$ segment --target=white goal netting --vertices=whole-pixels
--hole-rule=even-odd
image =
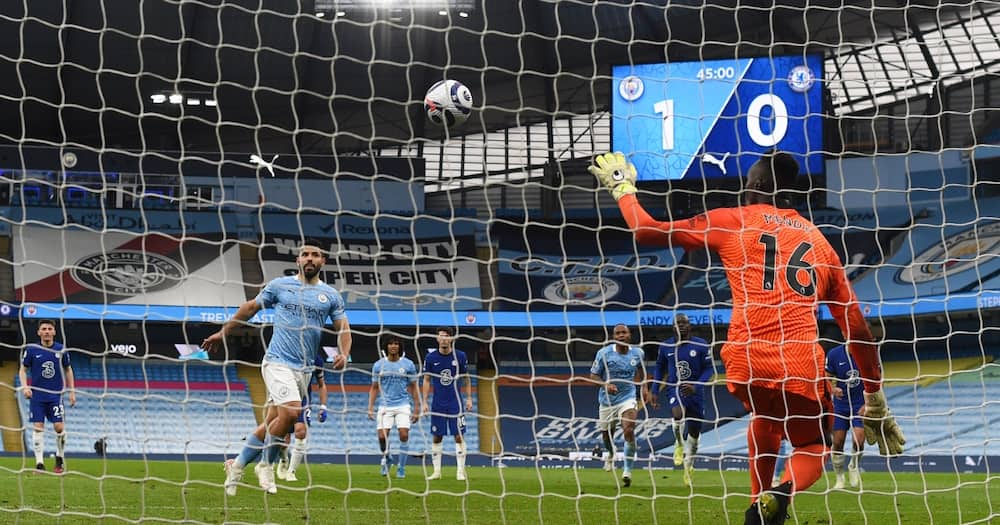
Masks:
[[[792,153],[801,167],[793,204],[837,250],[881,349],[887,397],[908,440],[904,456],[887,460],[869,446],[859,458],[860,483],[840,487],[830,462],[821,480],[794,500],[790,522],[986,523],[997,519],[999,442],[994,427],[1000,378],[992,361],[1000,345],[1000,156],[998,8],[990,2],[893,4],[616,2],[300,0],[101,2],[86,6],[66,0],[0,6],[0,108],[0,332],[1,522],[465,522],[742,522],[750,497],[746,410],[727,390],[719,350],[726,341],[733,299],[721,259],[709,251],[637,244],[610,197],[586,170],[595,154],[622,150],[640,171],[639,200],[657,219],[682,221],[712,208],[738,205],[749,166],[772,148]],[[223,494],[223,461],[236,457],[262,418],[266,395],[259,368],[275,314],[267,309],[229,334],[224,351],[209,355],[198,346],[270,280],[295,273],[299,245],[308,238],[329,251],[322,279],[343,294],[355,344],[347,370],[332,369],[339,339],[329,324],[322,338],[328,414],[320,423],[320,392],[313,390],[306,461],[294,481],[278,480],[278,494],[266,495],[249,465],[235,497]],[[698,449],[688,455],[690,484],[674,461],[677,445],[667,393],[658,408],[639,403],[632,485],[622,482],[623,429],[614,434],[615,471],[606,473],[592,363],[619,323],[627,326],[652,381],[661,344],[672,336],[680,312],[711,351],[712,368],[699,381],[704,403]],[[461,481],[454,439],[445,436],[442,478],[433,480],[432,418],[422,416],[409,431],[405,477],[398,477],[400,436],[389,432],[387,470],[368,408],[375,362],[384,356],[387,336],[397,336],[420,371],[441,327],[456,329],[455,347],[467,356],[473,410],[463,412],[468,466]],[[52,320],[73,372],[75,405],[65,393],[57,413],[66,417],[65,473],[54,477],[57,432],[48,420],[39,437],[19,369],[40,339],[42,320]],[[424,92],[443,79],[457,80],[473,94],[471,117],[448,129],[428,120]],[[843,340],[828,311],[821,308],[819,341],[827,350]],[[45,474],[36,473],[36,438],[43,442]]]

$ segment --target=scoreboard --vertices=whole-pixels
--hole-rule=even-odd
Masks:
[[[624,152],[637,167],[640,181],[743,176],[761,153],[775,149],[793,154],[800,163],[802,175],[815,175],[823,172],[823,64],[821,55],[789,56],[614,66],[612,72],[612,150]]]

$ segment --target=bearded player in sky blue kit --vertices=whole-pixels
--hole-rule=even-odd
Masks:
[[[44,471],[44,423],[46,419],[52,422],[56,435],[56,452],[54,472],[58,474],[64,472],[64,464],[66,437],[62,396],[65,386],[71,407],[76,405],[76,396],[74,388],[74,377],[70,362],[69,354],[60,343],[55,342],[56,330],[55,322],[51,320],[41,320],[38,325],[37,333],[41,344],[28,344],[22,355],[19,378],[25,398],[30,400],[30,421],[33,425],[32,446],[35,457],[37,470]],[[27,380],[29,371],[30,371],[30,385]]]
[[[675,316],[674,327],[676,335],[663,342],[659,349],[654,376],[654,383],[652,388],[653,408],[659,408],[659,391],[666,371],[666,390],[673,419],[673,429],[675,438],[674,459],[675,466],[684,466],[684,483],[690,486],[694,459],[697,450],[704,414],[703,390],[705,385],[713,378],[715,372],[710,348],[706,340],[696,337],[691,337],[691,327],[688,317],[681,312]],[[687,440],[682,439],[682,426],[686,422]]]
[[[319,348],[326,319],[330,319],[338,336],[339,353],[333,363],[335,370],[344,367],[351,352],[352,338],[341,294],[320,280],[319,274],[327,259],[318,242],[307,241],[300,247],[297,259],[298,275],[275,278],[268,283],[255,299],[244,303],[232,318],[220,330],[203,341],[202,347],[212,352],[224,345],[226,334],[265,308],[272,308],[274,313],[274,330],[261,366],[261,371],[266,388],[273,418],[268,421],[267,433],[263,441],[252,432],[247,438],[245,446],[237,458],[226,462],[226,494],[233,496],[242,477],[244,467],[259,457],[260,461],[255,468],[260,486],[271,494],[277,493],[272,466],[287,442],[287,436],[302,411],[302,399],[306,396]]]
[[[465,418],[462,408],[462,397],[459,393],[458,382],[464,381],[464,408],[466,413],[473,409],[471,380],[467,371],[467,358],[465,353],[453,348],[454,330],[448,327],[439,327],[437,331],[438,348],[430,349],[425,359],[423,368],[424,378],[422,390],[424,411],[431,410],[432,456],[433,470],[428,480],[440,479],[443,445],[443,436],[448,435],[454,436],[457,468],[456,479],[462,481],[466,480],[465,466],[467,449],[464,439],[465,429]],[[433,385],[433,404],[428,401]]]
[[[385,356],[374,364],[372,370],[372,382],[369,393],[368,414],[369,419],[375,420],[380,448],[382,455],[380,471],[382,476],[387,476],[392,461],[389,454],[388,439],[393,426],[397,427],[400,443],[400,447],[396,462],[398,478],[405,478],[405,468],[408,457],[408,442],[410,425],[417,421],[422,410],[417,387],[418,375],[416,367],[412,360],[402,355],[403,343],[399,336],[389,335],[385,344]],[[382,398],[376,415],[374,407],[375,402],[380,393]]]
[[[831,349],[826,356],[826,372],[831,375],[834,413],[832,429],[832,450],[831,459],[836,477],[834,489],[843,489],[845,485],[844,474],[844,451],[847,429],[853,429],[852,437],[853,449],[849,464],[849,479],[851,487],[858,487],[860,483],[860,474],[859,463],[865,441],[863,413],[865,407],[864,390],[859,371],[844,344]]]
[[[651,395],[647,384],[643,353],[641,349],[631,344],[631,331],[624,323],[613,326],[612,334],[615,342],[600,349],[591,368],[591,377],[598,385],[599,416],[598,427],[601,432],[611,462],[614,461],[613,433],[615,424],[620,422],[625,443],[624,448],[624,465],[622,482],[625,487],[631,486],[632,469],[637,451],[635,433],[637,414],[636,384],[642,384],[642,398],[644,402],[651,402]]]

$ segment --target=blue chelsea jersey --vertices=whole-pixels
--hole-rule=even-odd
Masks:
[[[323,282],[313,285],[305,284],[296,276],[288,276],[274,279],[268,283],[256,298],[256,302],[263,308],[274,308],[274,331],[264,358],[270,362],[281,363],[296,369],[304,369],[310,366],[315,360],[319,351],[323,328],[327,318],[335,321],[346,318],[344,302],[339,292]]]
[[[692,337],[687,341],[677,342],[675,337],[671,337],[662,343],[659,348],[654,376],[653,394],[658,393],[662,381],[666,381],[671,395],[675,395],[675,389],[677,385],[683,382],[691,383],[695,390],[694,396],[700,395],[704,385],[713,377],[715,372],[711,349],[707,342],[703,339],[698,337]],[[683,395],[677,390],[676,395]]]
[[[431,407],[432,411],[449,414],[460,412],[462,404],[458,383],[461,376],[467,374],[467,361],[466,354],[460,350],[454,349],[448,355],[442,354],[435,349],[430,349],[424,361],[423,372],[431,377],[433,392]]]
[[[864,404],[864,389],[858,368],[844,344],[831,349],[827,354],[826,369],[836,380],[836,386],[844,391],[844,395],[841,399],[833,398],[834,406],[848,406],[853,407],[855,411]]]
[[[598,351],[591,369],[591,373],[600,377],[604,381],[613,383],[617,388],[617,394],[609,395],[606,388],[600,388],[598,396],[599,403],[603,406],[614,406],[635,398],[636,394],[635,376],[637,372],[643,368],[643,352],[637,347],[630,345],[627,352],[623,354],[616,350],[616,342],[602,348]]]
[[[64,369],[71,366],[69,354],[60,343],[54,343],[52,347],[48,348],[38,344],[31,344],[27,345],[22,355],[22,363],[25,367],[31,383],[33,399],[42,400],[58,400],[64,388]]]

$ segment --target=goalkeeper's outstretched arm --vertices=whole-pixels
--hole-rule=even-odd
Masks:
[[[615,152],[596,156],[594,165],[587,167],[589,171],[608,189],[616,200],[623,217],[633,232],[637,241],[642,244],[660,246],[681,246],[687,249],[716,249],[726,241],[730,232],[740,229],[741,222],[737,214],[728,208],[716,209],[691,219],[678,221],[659,221],[651,217],[638,201],[636,197],[636,186],[637,172],[635,166],[627,160],[621,152]]]

